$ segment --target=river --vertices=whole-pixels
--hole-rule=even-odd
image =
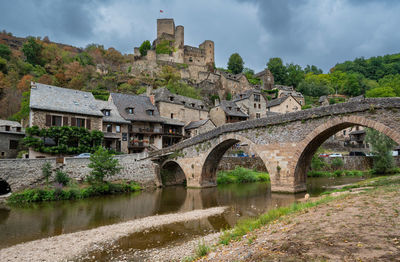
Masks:
[[[140,250],[178,244],[196,237],[208,234],[232,227],[238,219],[255,216],[276,207],[292,204],[296,199],[303,198],[305,193],[299,194],[276,194],[270,192],[270,185],[266,183],[250,183],[248,184],[234,184],[202,189],[187,189],[182,186],[176,186],[130,194],[94,198],[76,201],[65,201],[34,204],[24,207],[0,207],[0,249],[20,243],[42,238],[89,229],[97,227],[159,214],[182,212],[219,206],[229,206],[228,210],[221,215],[209,217],[202,220],[171,224],[145,232],[136,233],[119,240],[117,244],[119,253],[133,248]],[[332,186],[353,183],[360,180],[360,178],[309,178],[307,182],[308,186],[308,192],[312,195],[317,195]],[[110,254],[96,253],[95,256],[105,261]]]

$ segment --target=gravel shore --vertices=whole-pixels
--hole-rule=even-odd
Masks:
[[[61,235],[20,244],[0,250],[0,261],[63,261],[70,260],[97,249],[105,245],[110,245],[114,241],[124,236],[150,228],[173,223],[199,219],[223,213],[226,207],[216,207],[202,210],[196,210],[188,212],[153,216],[121,223],[99,227],[94,229]]]

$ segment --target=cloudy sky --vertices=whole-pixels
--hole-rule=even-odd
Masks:
[[[285,63],[294,63],[302,65],[313,64],[319,66],[326,72],[337,63],[363,56],[367,57],[400,52],[400,1],[380,0],[201,0],[194,1],[184,0],[20,0],[0,0],[0,30],[4,29],[18,36],[47,36],[53,41],[84,47],[90,43],[96,43],[115,48],[125,53],[133,53],[133,48],[140,45],[145,39],[153,41],[156,35],[156,18],[175,18],[175,25],[183,25],[185,29],[185,44],[195,46],[207,39],[215,41],[215,62],[218,67],[225,67],[230,54],[237,52],[244,58],[245,66],[258,71],[264,68],[270,57],[281,57]]]

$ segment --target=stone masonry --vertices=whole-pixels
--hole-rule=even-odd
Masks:
[[[68,174],[72,178],[78,181],[82,181],[89,175],[91,170],[88,166],[90,162],[88,158],[75,158],[69,157],[64,159],[64,164],[57,163],[56,158],[36,159],[20,159],[0,160],[0,178],[6,181],[10,186],[13,192],[22,190],[27,188],[31,188],[43,185],[45,181],[42,175],[42,167],[47,161],[51,164],[53,171],[60,169]],[[157,187],[161,186],[161,181],[159,177],[159,170],[158,165],[146,158],[147,154],[142,153],[140,154],[131,154],[115,156],[117,158],[122,169],[119,174],[116,175],[107,179],[109,181],[116,181],[121,180],[138,182],[143,187]]]
[[[187,179],[187,186],[192,187],[207,187],[216,185],[216,173],[220,159],[231,146],[239,142],[248,144],[251,151],[261,158],[270,174],[272,191],[279,192],[298,192],[306,190],[306,175],[313,155],[321,144],[332,135],[345,128],[356,125],[372,128],[392,138],[396,143],[400,144],[400,98],[376,98],[374,99],[365,99],[361,101],[344,103],[295,112],[221,126],[215,129],[167,148],[150,153],[150,157],[161,162],[167,157],[169,161],[175,161],[185,174]]]

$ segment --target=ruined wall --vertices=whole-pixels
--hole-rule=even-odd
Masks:
[[[89,175],[91,170],[88,166],[89,162],[90,162],[88,158],[65,158],[64,164],[57,164],[55,158],[48,158],[46,159],[24,159],[0,160],[0,178],[5,180],[10,186],[12,191],[19,191],[28,188],[36,187],[44,184],[45,182],[42,176],[42,167],[48,161],[51,165],[53,170],[60,169],[67,173],[72,178],[78,181],[82,181],[85,177]],[[161,185],[158,165],[147,159],[142,159],[147,156],[144,152],[140,154],[131,154],[115,156],[122,168],[119,174],[107,179],[109,181],[113,181],[124,180],[137,182],[144,187],[157,187]]]

